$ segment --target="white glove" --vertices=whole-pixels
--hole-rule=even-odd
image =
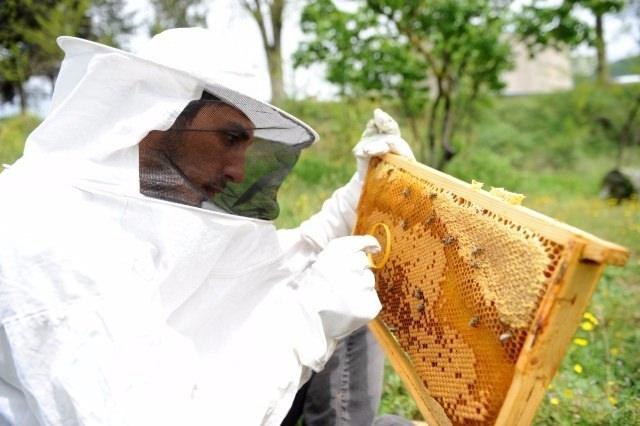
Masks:
[[[357,171],[352,178],[349,183],[335,191],[332,195],[323,205],[322,210],[301,224],[300,231],[303,238],[313,246],[314,250],[318,251],[334,238],[351,234],[355,222],[357,205],[359,201],[367,171],[369,160],[372,156],[379,156],[389,152],[397,153],[411,159],[415,159],[412,151],[407,142],[401,138],[398,124],[390,116],[380,109],[375,109],[373,118],[369,121],[360,141],[356,145],[353,150],[357,160]]]
[[[406,141],[401,137],[399,127],[396,121],[389,115],[382,110],[378,108],[374,110],[374,117],[368,122],[361,139],[354,148],[353,152],[357,160],[357,175],[360,182],[364,182],[366,175],[370,158],[374,156],[380,156],[390,152],[398,154],[415,161],[414,154]]]
[[[376,316],[381,308],[375,289],[375,279],[366,253],[380,251],[378,240],[368,234],[364,236],[350,236],[337,238],[329,242],[325,249],[320,252],[316,260],[295,283],[295,291],[301,307],[305,313],[304,317],[312,323],[304,328],[308,330],[318,330],[322,337],[313,339],[310,335],[305,336],[306,343],[300,347],[299,355],[302,363],[316,370],[322,367],[330,355],[336,340],[347,335],[365,324]]]

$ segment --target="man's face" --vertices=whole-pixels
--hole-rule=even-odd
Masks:
[[[253,124],[240,110],[223,103],[209,103],[200,109],[192,121],[185,126],[186,130],[170,131],[166,135],[167,151],[171,160],[192,184],[208,199],[218,192],[222,191],[228,182],[240,182],[244,180],[246,152],[253,139]]]
[[[253,123],[239,110],[225,103],[210,102],[201,107],[191,121],[166,131],[152,131],[140,144],[141,192],[147,195],[197,206],[217,193],[222,191],[228,182],[241,182],[244,178],[246,152],[253,140]],[[163,178],[168,175],[173,177]]]
[[[189,123],[164,131],[152,131],[140,144],[141,193],[149,196],[176,201],[189,205],[198,206],[222,190],[228,182],[241,182],[244,178],[246,152],[253,139],[253,123],[239,110],[225,103],[211,102],[204,104]]]

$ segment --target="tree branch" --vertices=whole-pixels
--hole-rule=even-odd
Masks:
[[[270,46],[263,16],[262,11],[260,0],[254,0],[253,5],[250,4],[248,0],[239,0],[242,7],[252,15],[259,28],[265,50],[269,50]]]

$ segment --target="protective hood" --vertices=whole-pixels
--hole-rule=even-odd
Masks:
[[[300,151],[318,139],[317,134],[306,124],[273,106],[242,93],[242,85],[251,77],[231,73],[211,64],[216,55],[206,53],[212,36],[209,31],[197,28],[185,28],[166,31],[154,37],[137,55],[86,40],[70,37],[59,37],[58,42],[65,55],[54,91],[50,113],[40,127],[30,135],[25,147],[25,158],[50,164],[54,158],[63,175],[117,188],[127,193],[140,193],[137,144],[152,130],[163,131],[169,129],[190,101],[199,100],[205,92],[241,111],[250,121],[254,142],[247,154],[245,179],[228,185],[225,192],[210,200],[224,211],[250,217],[272,220],[278,215],[276,196],[278,188],[297,159]]]

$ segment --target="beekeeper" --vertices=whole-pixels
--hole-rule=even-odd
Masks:
[[[390,151],[412,155],[401,138],[384,130],[396,124],[380,110],[357,148],[358,173],[323,204],[322,210],[295,229],[276,231],[272,221],[278,214],[276,191],[302,151],[319,138],[305,123],[276,108],[242,93],[237,76],[204,65],[212,35],[203,29],[175,29],[156,35],[138,55],[81,39],[61,36],[58,41],[65,54],[48,116],[28,138],[23,157],[0,176],[0,424],[33,425],[113,424],[118,425],[280,424],[298,388],[313,370],[321,370],[338,340],[374,317],[380,308],[365,252],[379,247],[373,236],[350,236],[368,157]]]

